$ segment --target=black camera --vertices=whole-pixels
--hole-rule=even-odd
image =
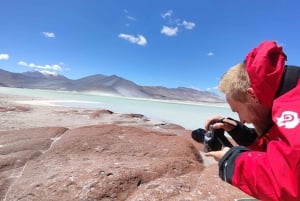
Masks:
[[[224,129],[215,129],[213,128],[213,124],[220,122],[223,122],[221,121],[212,121],[209,126],[209,129],[206,131],[205,129],[199,128],[193,131],[191,135],[194,140],[200,143],[203,143],[204,145],[204,152],[216,151],[221,150],[222,147],[224,146],[229,147],[233,147],[233,146],[230,142],[225,135],[225,133]]]

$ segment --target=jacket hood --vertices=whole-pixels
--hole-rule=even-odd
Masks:
[[[257,47],[250,51],[246,57],[246,67],[248,74],[251,86],[253,89],[255,94],[262,104],[270,108],[272,107],[273,101],[280,84],[282,76],[284,72],[286,57],[282,50],[282,47],[278,46],[275,41],[267,41],[260,43]]]

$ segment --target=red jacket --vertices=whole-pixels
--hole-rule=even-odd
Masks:
[[[257,97],[263,104],[272,108],[272,119],[274,123],[272,127],[264,136],[257,139],[254,144],[247,148],[242,146],[231,148],[219,162],[220,172],[220,177],[250,195],[264,201],[300,201],[300,83],[299,78],[295,87],[284,94],[276,98],[276,93],[280,85],[285,66],[284,62],[286,58],[281,48],[274,42],[268,41],[262,43],[256,48],[250,52],[246,58],[247,70],[252,87]]]

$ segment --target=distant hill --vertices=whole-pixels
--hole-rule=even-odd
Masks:
[[[195,90],[195,89],[183,87],[173,88],[168,88],[161,86],[140,86],[131,81],[125,79],[114,75],[109,76],[98,74],[85,77],[75,80],[70,79],[64,76],[57,74],[48,74],[37,71],[33,71],[21,73],[14,73],[0,69],[0,86],[4,87],[25,88],[36,89],[59,90],[85,92],[97,92],[128,97],[143,98],[148,98],[168,100],[193,101],[200,102],[224,102],[224,99],[220,97],[216,94],[211,92]]]

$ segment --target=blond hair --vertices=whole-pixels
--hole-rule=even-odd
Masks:
[[[230,68],[222,77],[219,83],[218,90],[235,100],[241,102],[246,102],[247,100],[246,95],[247,89],[252,86],[250,86],[249,78],[246,69],[246,64],[244,63],[240,63]]]

